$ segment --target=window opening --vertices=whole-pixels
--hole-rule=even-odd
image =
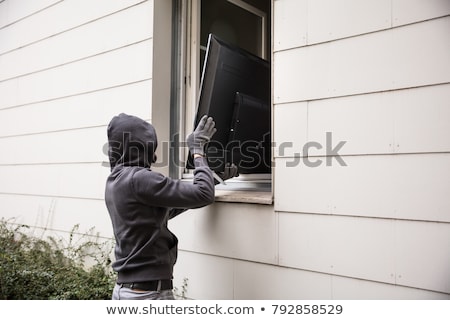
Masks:
[[[190,0],[181,11],[186,20],[184,32],[185,36],[181,36],[185,41],[185,51],[179,55],[183,60],[185,67],[185,73],[182,72],[180,80],[184,82],[185,88],[183,95],[185,105],[180,113],[180,132],[187,133],[193,130],[199,97],[200,80],[206,54],[208,38],[211,33],[228,43],[241,48],[264,59],[270,59],[270,16],[271,0],[209,0],[205,1],[197,0]],[[221,185],[217,188],[247,190],[262,190],[270,191],[271,185],[271,173],[247,174],[243,173],[237,178],[228,181],[226,186]],[[189,178],[192,174],[188,171],[183,171],[183,178]],[[245,91],[241,97],[237,96],[235,101],[244,100]],[[189,158],[186,153],[184,159]],[[270,82],[269,84],[269,97],[270,95]],[[180,158],[184,157],[181,153]]]

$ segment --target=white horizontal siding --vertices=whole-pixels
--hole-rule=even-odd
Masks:
[[[279,267],[280,266],[257,264],[246,261],[237,261],[235,264],[235,285],[234,298],[242,300],[249,299],[254,299],[269,300],[273,299],[292,300],[327,300],[332,299],[332,276],[326,274],[296,269]]]
[[[307,19],[308,15],[307,6],[307,0],[284,0],[282,1],[273,1],[274,20],[273,23],[274,26],[273,31],[273,46],[275,52],[283,49],[303,46],[307,44]]]
[[[317,141],[325,145],[325,132],[332,132],[334,145],[341,141],[346,141],[346,145],[341,150],[340,154],[372,154],[395,153],[446,152],[450,152],[450,85],[443,85],[387,92],[378,94],[357,96],[337,99],[314,101],[308,104],[308,137],[310,141]],[[326,148],[320,150],[316,149],[311,149],[310,155],[326,155]]]
[[[273,212],[273,207],[266,205],[236,204],[216,203],[215,204],[201,209],[189,211],[168,222],[170,227],[180,240],[180,249],[208,254],[275,264],[278,259],[277,253],[278,225],[277,217]]]
[[[62,1],[56,5],[30,16],[29,17],[0,30],[0,54],[19,48],[63,32],[100,18],[136,4],[144,1],[140,0],[114,0],[116,1],[102,0],[93,1],[87,0],[71,0],[67,1]]]
[[[273,299],[292,300],[328,300],[332,299],[341,300],[349,299],[356,300],[360,299],[367,300],[381,299],[385,300],[394,299],[448,299],[450,295],[400,286],[376,282],[338,276],[298,269],[286,268],[277,266],[258,264],[247,261],[237,261],[235,264],[235,284],[234,299],[256,299],[269,300]]]
[[[276,173],[274,190],[275,194],[275,210],[283,211],[360,216],[450,222],[450,199],[448,195],[450,188],[450,154],[423,154],[419,155],[354,156],[342,157],[347,166],[340,166],[334,158],[329,158],[329,167],[325,158],[309,158],[310,162],[321,161],[321,165],[316,167],[309,167],[303,163],[303,159],[283,158],[276,159]]]
[[[78,233],[88,232],[90,229],[101,236],[111,239],[112,233],[112,229],[109,216],[105,205],[104,200],[92,200],[69,198],[7,194],[0,194],[0,210],[2,213],[2,217],[11,222],[28,225],[32,228],[38,228],[36,232],[40,233],[44,230],[71,230],[74,226],[78,225]]]
[[[77,164],[19,165],[12,165],[0,166],[0,193],[12,194],[39,195],[53,197],[64,197],[94,199],[104,199],[104,187],[107,177],[110,172],[109,168],[101,165],[101,163],[79,163]]]
[[[65,163],[94,162],[108,161],[107,152],[107,130],[106,126],[96,127],[39,134],[12,137],[0,139],[0,150],[10,150],[2,154],[0,158],[0,165],[13,164]]]
[[[447,55],[450,50],[450,39],[446,31],[450,29],[450,17],[439,19],[365,35],[327,43],[274,53],[274,100],[275,104],[309,100],[389,90],[435,84],[446,83],[450,81],[450,60]]]
[[[251,299],[331,299],[331,276],[322,274],[285,268],[239,260],[235,260],[222,257],[212,256],[181,250],[174,271],[174,286],[180,289],[184,279],[187,279],[187,288],[186,296],[191,299],[236,299],[240,300]]]
[[[274,52],[351,37],[409,24],[442,17],[450,14],[450,3],[446,0],[383,0],[375,1],[343,0],[339,1],[329,0],[279,0],[274,2]]]
[[[395,283],[395,249],[393,245],[395,238],[394,232],[395,222],[391,220],[359,219],[361,218],[312,215],[293,213],[280,213],[280,265],[331,274],[348,276],[356,278],[373,280],[388,283]]]
[[[329,216],[291,213],[279,213],[280,233],[280,265],[320,272],[388,283],[398,284],[445,293],[450,293],[450,280],[448,276],[448,271],[450,267],[450,252],[446,249],[450,243],[450,224],[428,223],[383,219]],[[420,237],[421,233],[426,236]]]
[[[152,6],[153,2],[150,1],[102,18],[76,28],[14,51],[0,55],[0,81],[11,78],[60,65],[74,61],[118,48],[147,39],[151,38],[153,33],[152,26]]]
[[[344,141],[345,145],[339,150],[339,155],[378,154],[405,153],[450,152],[450,84],[442,85],[346,97],[277,105],[274,110],[275,131],[274,138],[276,143],[275,156],[291,157],[296,156],[305,156],[303,148],[308,142],[320,143],[321,149],[316,145],[308,149],[310,155],[326,155],[326,132],[332,132],[331,148],[335,148],[340,141]]]
[[[76,129],[100,126],[105,126],[113,116],[123,112],[135,115],[147,120],[150,118],[151,111],[150,109],[152,98],[152,80],[145,80],[137,82],[107,89],[44,102],[26,105],[19,107],[0,110],[0,137],[39,133],[51,132],[69,129]],[[106,137],[106,127],[105,130],[105,139]],[[4,161],[2,157],[0,161]]]
[[[367,300],[380,299],[386,300],[393,299],[449,299],[450,295],[396,285],[350,278],[298,269],[289,268],[221,257],[180,250],[174,273],[174,285],[181,294],[184,280],[186,283],[185,296],[190,299],[212,299],[216,300],[223,299],[229,300],[233,299],[244,300],[248,299],[271,300],[298,300],[363,299]]]
[[[450,300],[450,294],[436,292],[398,285],[394,285],[362,280],[336,276],[332,276],[333,295],[333,299],[340,300],[353,300],[357,299],[364,300],[392,300],[391,302],[395,303],[395,300]]]
[[[342,0],[338,1],[328,0],[314,0],[308,2],[307,8],[308,12],[308,18],[307,22],[308,30],[308,44],[317,43],[327,41],[389,28],[391,25],[391,4],[392,0],[364,1],[356,0]]]
[[[22,77],[17,78],[0,83],[0,96],[4,97],[0,103],[0,109],[11,107],[79,94],[148,79],[152,77],[152,40],[147,40],[137,44],[92,57],[92,58],[65,65],[52,69]]]
[[[449,274],[450,266],[450,230],[450,224],[438,223],[424,223],[412,221],[397,221],[395,233],[396,263],[397,276],[396,283],[404,286],[429,289],[450,294],[450,278]]]
[[[446,0],[392,0],[392,4],[393,26],[395,26],[422,21],[439,17],[450,14],[450,2]]]
[[[286,157],[303,156],[303,147],[308,140],[308,102],[293,102],[274,106],[273,119],[274,127],[273,132],[273,139],[275,148],[273,148],[274,156],[277,157]]]
[[[36,0],[28,2],[26,1],[21,1],[5,0],[0,3],[0,28],[3,28],[8,25],[16,22],[38,12],[58,3],[62,0]]]
[[[190,299],[215,300],[225,299],[229,300],[233,299],[234,282],[233,281],[234,277],[233,270],[234,260],[220,257],[188,252],[180,250],[178,256],[177,263],[174,269],[174,286],[181,295],[184,278],[187,282],[186,293],[186,297]]]

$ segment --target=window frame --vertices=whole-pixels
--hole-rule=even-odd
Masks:
[[[172,78],[171,101],[171,128],[172,146],[170,150],[170,160],[169,171],[172,177],[190,181],[193,177],[192,172],[187,172],[179,163],[184,164],[188,155],[188,151],[184,143],[186,137],[193,129],[199,95],[199,89],[201,77],[200,56],[201,0],[173,0],[172,67]],[[272,203],[272,174],[247,174],[228,180],[223,184],[217,185],[216,190],[223,192],[218,198],[223,201],[263,203]],[[226,0],[261,17],[262,21],[262,30],[261,57],[267,59],[267,17],[266,13],[241,0]],[[258,195],[255,200],[249,194]]]

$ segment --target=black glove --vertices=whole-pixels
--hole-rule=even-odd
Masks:
[[[224,172],[218,173],[217,174],[222,180],[223,181],[239,176],[238,169],[238,167],[234,164],[226,163],[224,168]],[[220,180],[219,182],[216,178],[215,180],[215,184],[218,184],[222,182]]]
[[[187,143],[189,150],[192,155],[197,154],[204,155],[204,147],[206,143],[208,143],[216,131],[215,124],[212,117],[207,117],[209,116],[204,115],[199,122],[196,129],[187,137]]]

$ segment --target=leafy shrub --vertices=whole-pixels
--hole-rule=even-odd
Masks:
[[[111,242],[99,242],[99,238],[90,234],[79,237],[77,233],[78,225],[73,228],[68,241],[49,237],[45,240],[25,233],[29,226],[12,224],[2,219],[0,223],[0,299],[28,300],[63,299],[90,300],[111,299],[112,290],[114,285],[114,275],[111,269],[109,255],[111,251]],[[87,262],[90,262],[90,267],[87,267]]]

